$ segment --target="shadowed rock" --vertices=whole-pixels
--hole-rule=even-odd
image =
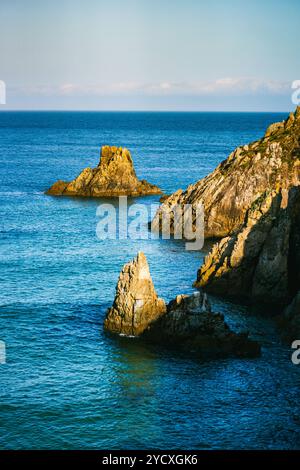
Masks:
[[[256,357],[260,355],[260,345],[255,341],[248,338],[248,333],[236,333],[232,331],[224,320],[224,316],[220,314],[212,312],[206,294],[197,292],[192,295],[179,295],[167,305],[167,313],[151,324],[149,328],[144,332],[143,337],[150,341],[165,345],[169,345],[190,352],[194,352],[201,356],[217,356],[224,357],[228,356],[245,357]]]
[[[243,227],[230,237],[226,237],[213,246],[198,273],[195,285],[215,294],[246,298],[256,303],[274,305],[277,310],[284,307],[293,297],[300,288],[300,187],[295,187],[288,190],[284,189],[279,192],[273,191],[267,191],[248,210]]]
[[[268,128],[263,138],[250,144],[239,147],[235,150],[209,175],[196,183],[189,186],[185,191],[180,189],[167,198],[157,212],[152,222],[153,229],[158,230],[161,226],[161,219],[165,213],[169,213],[172,221],[172,208],[176,205],[190,204],[194,207],[202,201],[204,205],[205,215],[205,238],[215,237],[220,238],[231,234],[243,224],[246,212],[258,197],[264,194],[267,189],[276,190],[280,187],[287,189],[292,186],[300,184],[300,106],[295,113],[291,113],[286,121],[273,124]]]
[[[138,196],[156,194],[162,194],[161,190],[156,186],[147,182],[148,181],[138,179],[135,172],[132,159],[129,151],[125,148],[110,146],[102,146],[99,165],[93,169],[88,167],[83,170],[77,178],[70,182],[65,182],[60,180],[53,184],[46,194],[53,195],[90,197],[113,197],[122,195],[133,196]]]

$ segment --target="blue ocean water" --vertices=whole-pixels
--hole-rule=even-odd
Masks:
[[[96,235],[98,200],[50,197],[42,193],[57,179],[73,179],[85,166],[97,166],[100,146],[106,144],[126,146],[131,150],[138,176],[158,185],[167,193],[194,182],[207,174],[238,145],[257,139],[270,123],[285,118],[284,114],[241,113],[141,113],[27,112],[1,112],[0,117],[0,209],[1,213],[0,292],[0,339],[6,343],[7,364],[0,364],[0,449],[133,449],[137,448],[184,449],[300,449],[299,407],[300,367],[292,365],[290,347],[281,343],[273,323],[267,318],[255,316],[249,308],[212,298],[214,310],[223,312],[228,322],[238,330],[247,328],[263,345],[262,358],[249,360],[232,359],[201,361],[123,338],[113,339],[103,333],[102,324],[106,309],[112,304],[119,271],[141,248],[147,256],[155,286],[159,294],[167,300],[180,293],[190,293],[204,253],[186,251],[183,242],[162,240],[99,240]],[[158,196],[132,200],[149,204],[158,201]]]

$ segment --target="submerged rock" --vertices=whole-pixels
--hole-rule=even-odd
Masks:
[[[196,183],[189,186],[185,191],[180,189],[166,199],[158,210],[152,222],[153,229],[158,230],[161,225],[161,218],[168,212],[172,221],[172,210],[175,205],[191,204],[194,208],[202,201],[204,205],[205,215],[205,238],[215,237],[220,238],[232,234],[243,224],[246,213],[258,197],[264,194],[267,189],[276,190],[280,187],[287,189],[300,183],[300,106],[295,113],[291,113],[288,119],[280,123],[272,124],[267,130],[263,138],[248,145],[239,147],[235,150],[209,175]]]
[[[153,321],[166,312],[166,306],[164,301],[157,296],[151,277],[147,260],[143,252],[139,252],[136,258],[132,261],[126,264],[121,271],[117,285],[115,299],[112,307],[108,310],[104,325],[105,329],[113,333],[121,334],[131,336],[139,336]]]
[[[75,196],[88,197],[113,197],[122,195],[133,196],[138,196],[156,194],[162,194],[162,192],[158,187],[143,180],[138,179],[135,172],[130,152],[125,148],[110,146],[102,146],[99,165],[93,169],[88,167],[83,170],[77,178],[70,182],[65,182],[60,180],[53,184],[46,194],[53,195]]]
[[[293,297],[300,288],[300,187],[295,187],[288,190],[283,188],[280,192],[272,191],[267,191],[255,201],[251,208],[247,212],[243,226],[230,237],[226,237],[214,245],[198,272],[196,286],[216,294],[248,299],[256,303],[273,305],[277,310],[283,308]]]
[[[173,346],[180,349],[196,353],[200,355],[225,356],[232,355],[240,357],[254,357],[260,354],[260,347],[258,343],[249,339],[247,333],[235,334],[225,322],[223,315],[213,313],[206,295],[196,291],[192,296],[179,295],[166,306],[163,300],[158,298],[152,282],[146,257],[143,253],[139,253],[136,259],[124,266],[118,281],[116,295],[113,306],[108,310],[104,324],[104,328],[109,332],[131,336],[138,336],[142,340],[167,346]]]

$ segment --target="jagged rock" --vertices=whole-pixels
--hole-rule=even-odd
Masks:
[[[155,320],[166,312],[166,306],[164,301],[157,296],[151,277],[147,260],[143,252],[139,252],[136,258],[132,261],[126,264],[121,271],[117,285],[115,299],[112,307],[108,310],[104,325],[105,329],[113,333],[122,334],[132,336],[138,336]]]
[[[290,301],[300,287],[300,187],[295,187],[288,190],[283,188],[280,192],[272,191],[267,191],[255,201],[247,212],[243,226],[230,237],[226,237],[213,246],[198,273],[195,285],[215,294],[244,298],[262,304],[273,304],[278,310]]]
[[[206,294],[197,292],[190,296],[184,295],[179,295],[166,306],[163,300],[158,298],[153,285],[145,255],[141,251],[133,261],[125,265],[120,275],[117,286],[116,295],[113,306],[108,310],[104,324],[104,328],[109,332],[129,336],[138,336],[142,340],[167,346],[172,345],[184,350],[196,352],[201,355],[217,355],[226,356],[230,355],[251,357],[256,356],[260,353],[260,346],[254,341],[248,339],[248,334],[236,334],[230,330],[222,315],[212,313]]]
[[[248,333],[243,333],[237,334],[232,331],[224,320],[224,316],[220,314],[212,312],[205,293],[197,292],[190,296],[184,295],[179,295],[167,305],[167,313],[151,324],[147,330],[143,333],[143,338],[160,344],[173,346],[183,350],[196,353],[202,356],[220,356],[255,357],[260,354],[260,347],[258,343],[248,338]]]
[[[139,180],[136,175],[130,153],[126,148],[111,146],[102,146],[101,151],[100,162],[96,168],[85,168],[76,179],[70,182],[65,182],[60,180],[53,184],[46,194],[53,195],[75,196],[88,197],[113,197],[122,195],[133,196],[138,196],[156,194],[161,194],[162,192],[158,187],[143,180]]]
[[[300,183],[300,107],[298,107],[294,114],[292,112],[286,121],[270,125],[263,138],[258,141],[239,147],[209,175],[196,183],[191,185],[184,191],[180,189],[166,199],[158,210],[152,222],[152,228],[157,231],[161,226],[161,219],[164,213],[169,213],[172,221],[172,208],[176,205],[190,204],[196,206],[201,200],[204,204],[205,216],[205,238],[215,237],[220,238],[231,234],[243,224],[245,215],[247,211],[258,197],[264,194],[266,189],[275,190],[281,187],[287,189]]]

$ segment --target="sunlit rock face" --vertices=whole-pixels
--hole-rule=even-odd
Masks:
[[[300,183],[300,106],[295,112],[290,114],[288,120],[278,123],[272,124],[261,139],[247,145],[239,147],[235,150],[209,175],[196,183],[191,185],[184,191],[180,189],[164,200],[152,223],[155,230],[160,227],[162,214],[169,212],[172,220],[172,208],[178,204],[189,204],[196,206],[201,200],[204,204],[205,216],[205,238],[215,237],[220,238],[230,235],[244,223],[245,214],[257,198],[264,194],[266,190],[276,190],[280,187],[287,189]]]
[[[150,273],[148,263],[144,253],[139,252],[137,257],[123,267],[118,280],[115,299],[112,307],[108,310],[104,325],[105,329],[113,333],[121,334],[131,336],[139,336],[155,320],[166,312],[166,306],[164,301],[157,296]]]
[[[113,197],[122,195],[133,196],[138,196],[156,194],[162,194],[161,190],[156,186],[147,182],[148,181],[138,179],[135,172],[131,155],[129,151],[125,148],[110,146],[102,146],[99,165],[93,169],[88,167],[84,169],[77,178],[70,182],[65,182],[60,180],[53,184],[46,193],[50,195],[80,196],[83,197]]]

